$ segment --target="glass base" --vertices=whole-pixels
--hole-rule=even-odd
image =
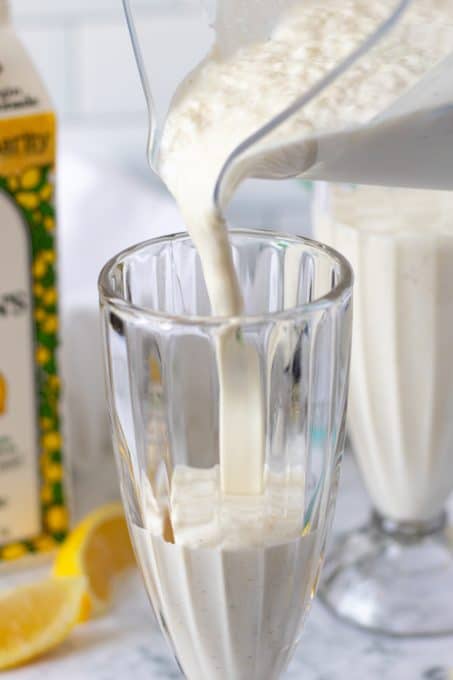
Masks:
[[[445,513],[428,523],[395,523],[385,519],[375,513],[368,526],[340,537],[331,548],[325,566],[320,591],[320,598],[339,617],[362,628],[392,636],[407,637],[448,635],[453,633],[453,608],[451,598],[453,591],[453,527],[448,527]]]

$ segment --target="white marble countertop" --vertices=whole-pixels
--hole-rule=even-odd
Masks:
[[[27,667],[2,674],[2,680],[84,680],[122,680],[130,676],[135,680],[177,680],[180,676],[154,619],[139,577],[135,574],[127,579],[117,594],[112,610],[101,618],[80,626],[57,651]],[[427,640],[404,641],[368,634],[357,630],[335,619],[319,602],[315,602],[296,655],[284,680],[453,680],[453,637]],[[359,524],[366,518],[367,503],[351,460],[347,460],[344,466],[342,483],[336,518],[336,531]]]

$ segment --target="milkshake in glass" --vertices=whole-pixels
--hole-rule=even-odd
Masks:
[[[317,237],[339,249],[351,262],[356,275],[356,289],[348,428],[354,452],[374,509],[371,525],[342,539],[331,553],[322,595],[339,614],[359,624],[397,634],[439,633],[453,631],[453,614],[447,594],[453,592],[453,546],[449,538],[445,510],[447,499],[453,489],[453,257],[453,193],[334,185],[319,190],[314,218]]]
[[[352,273],[347,261],[328,248],[304,239],[257,231],[231,233],[232,248],[245,301],[243,317],[212,317],[201,266],[193,241],[186,235],[156,239],[119,254],[102,270],[100,285],[110,408],[123,498],[136,553],[152,605],[184,676],[190,680],[278,680],[294,652],[317,587],[334,509],[344,442],[352,315]],[[242,442],[254,433],[257,444],[234,475],[230,474],[220,433],[222,391],[230,389],[235,366],[221,380],[218,358],[219,340],[233,336],[241,348],[253,348],[262,411],[237,416],[235,436]],[[250,461],[262,456],[263,463],[257,481],[262,493],[225,492],[225,470],[230,483],[250,483]],[[236,398],[241,410],[248,400]]]

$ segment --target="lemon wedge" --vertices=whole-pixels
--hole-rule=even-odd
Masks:
[[[89,514],[81,522],[69,535],[58,551],[53,568],[53,575],[59,577],[86,577],[86,590],[80,614],[80,621],[86,620],[93,614],[98,614],[106,608],[110,599],[112,584],[116,576],[135,563],[123,510],[120,503],[103,506]]]
[[[0,593],[0,670],[20,665],[50,650],[65,640],[79,619],[82,600],[86,589],[86,585],[83,577],[63,579],[50,579],[19,587]]]

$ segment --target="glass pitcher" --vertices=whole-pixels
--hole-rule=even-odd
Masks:
[[[277,179],[300,176],[307,179],[444,189],[453,189],[453,157],[450,152],[453,127],[453,80],[450,76],[453,65],[453,23],[449,23],[449,0],[405,0],[384,2],[366,6],[384,8],[349,51],[338,52],[329,69],[325,63],[317,78],[301,77],[299,96],[286,96],[280,91],[272,92],[273,103],[255,126],[251,125],[244,136],[236,139],[219,175],[213,199],[222,212],[237,185],[246,177]],[[140,6],[147,4],[142,0],[123,0],[135,54],[149,110],[149,136],[148,153],[151,166],[159,173],[160,147],[165,118],[175,98],[181,96],[181,84],[200,72],[210,54],[225,60],[237,59],[253,44],[272,41],[278,27],[288,13],[313,4],[307,0],[262,1],[258,12],[252,3],[227,0],[178,0],[174,5],[174,19],[168,20],[168,35],[158,42],[147,39],[145,22],[140,21]],[[336,86],[350,87],[354,71],[379,49],[383,70],[404,65],[434,34],[436,46],[429,60],[397,98],[381,96],[372,116],[365,115],[323,124],[321,120],[309,132],[304,128],[298,133],[296,124]],[[357,2],[335,7],[335,26],[339,33]],[[155,89],[156,75],[162,68],[169,74],[164,86]],[[294,65],[308,58],[302,54],[294,57]],[[376,75],[371,67],[368,74],[371,87]],[[249,97],[265,97],[264,92],[251,92]],[[159,0],[148,0],[154,4],[159,12]],[[348,95],[354,101],[355,92],[351,88]]]

